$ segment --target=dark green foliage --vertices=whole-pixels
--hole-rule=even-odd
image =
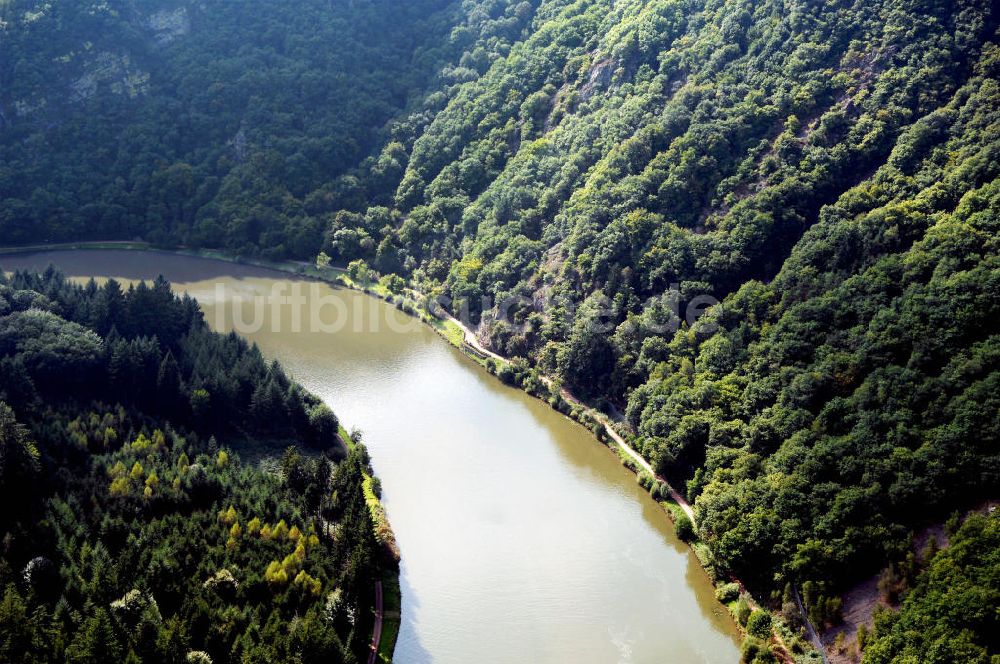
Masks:
[[[748,637],[743,643],[741,650],[740,664],[772,664],[778,661],[771,650],[770,646],[765,642],[753,637]]]
[[[19,490],[25,488],[25,484],[40,471],[39,452],[37,446],[31,439],[27,427],[17,421],[14,412],[6,403],[0,402],[0,495],[7,504],[16,499]]]
[[[686,514],[678,514],[675,518],[675,533],[680,540],[687,542],[689,542],[695,539],[696,535],[693,524]]]
[[[378,142],[393,133],[385,125],[432,81],[444,84],[476,75],[490,51],[479,46],[475,59],[457,61],[464,51],[480,44],[501,50],[531,16],[531,4],[493,1],[491,11],[480,14],[456,0],[252,1],[246,3],[156,0],[139,4],[112,0],[104,3],[76,0],[55,6],[33,0],[13,0],[0,5],[0,244],[31,243],[84,237],[133,239],[225,247],[234,253],[314,257],[322,242],[326,215],[344,206],[361,205],[366,200],[356,178],[348,173],[368,157]],[[405,168],[407,155],[395,141],[376,159],[367,161],[374,183],[397,180]]]
[[[362,445],[339,462],[338,419],[327,407],[287,378],[278,364],[265,362],[257,350],[236,337],[212,335],[192,301],[173,298],[165,281],[121,291],[117,284],[72,286],[53,270],[43,275],[21,274],[0,282],[3,373],[0,377],[0,498],[5,506],[0,521],[5,546],[0,561],[0,660],[15,662],[192,662],[204,653],[214,662],[270,661],[351,662],[368,637],[371,588],[383,559],[361,484],[370,468]],[[303,442],[323,452],[307,458],[290,446],[278,475],[241,463],[237,450],[247,438]],[[258,415],[250,423],[240,414],[249,411]],[[44,301],[49,310],[24,307]]]
[[[66,381],[83,381],[96,367],[103,352],[102,341],[95,333],[79,325],[64,320],[50,312],[32,308],[25,311],[17,311],[4,317],[0,333],[0,353],[19,360],[35,382],[47,387],[57,388]]]
[[[917,577],[914,587],[907,595],[898,613],[886,612],[877,618],[874,633],[868,636],[863,659],[865,663],[878,664],[902,661],[984,663],[994,661],[1000,654],[1000,617],[996,609],[1000,604],[1000,511],[987,515],[971,515],[953,537],[949,547],[938,552],[929,563],[928,568]]]
[[[771,616],[768,612],[761,610],[754,610],[749,617],[746,623],[746,629],[748,634],[752,636],[766,641],[770,638],[772,621]]]
[[[736,611],[736,617],[739,624],[745,627],[747,624],[752,611],[748,602],[745,596],[741,596],[737,602]]]
[[[735,575],[763,596],[794,582],[817,624],[839,621],[838,594],[852,582],[904,557],[912,529],[993,495],[1000,484],[1000,86],[997,2],[905,0],[531,0],[441,1],[324,3],[177,4],[194,20],[190,34],[154,49],[136,14],[84,10],[81,2],[22,21],[32,1],[3,4],[4,40],[0,40],[0,242],[131,236],[312,260],[320,249],[364,284],[375,274],[402,275],[428,294],[442,292],[496,350],[515,359],[496,375],[567,410],[567,402],[546,392],[542,373],[592,401],[605,400],[625,412],[645,457],[695,504],[699,532],[722,576]],[[192,420],[198,434],[230,434],[238,412],[249,434],[324,444],[334,423],[234,337],[215,341],[201,328],[188,330],[193,304],[168,306],[162,284],[124,292],[115,284],[60,299],[52,276],[12,284],[0,299],[2,366],[8,402],[25,405],[93,373],[112,401]],[[110,43],[121,45],[151,79],[134,101],[105,88],[147,84],[133,77],[98,84],[98,93],[78,105],[58,103],[51,91],[73,85]],[[65,360],[85,371],[58,375],[45,369]],[[722,302],[695,321],[706,294]],[[145,317],[155,301],[174,315]],[[146,387],[154,384],[166,397],[154,404]],[[198,351],[207,342],[218,365]]]
[[[574,390],[584,396],[593,396],[600,393],[601,380],[614,369],[614,351],[605,329],[607,321],[602,319],[603,310],[608,304],[600,297],[592,297],[587,300],[577,314],[574,326],[565,345],[560,350],[557,361],[560,374]]]
[[[825,582],[808,581],[802,584],[802,599],[807,609],[809,620],[819,628],[838,625],[842,620],[842,599],[838,596],[831,596],[827,594],[829,588],[832,584]]]
[[[727,583],[718,587],[715,592],[716,599],[725,604],[735,601],[740,597],[740,587],[738,583]]]
[[[122,649],[114,630],[106,609],[98,608],[86,622],[82,629],[70,645],[66,652],[66,661],[72,664],[100,664],[108,662],[122,661]]]
[[[395,182],[358,172],[379,203],[334,214],[325,249],[335,259],[398,264],[429,293],[443,287],[457,316],[466,313],[500,352],[514,354],[560,379],[579,396],[609,399],[625,410],[649,461],[696,502],[700,529],[721,570],[764,590],[810,581],[809,610],[826,623],[838,620],[836,596],[848,583],[902,555],[910,529],[986,495],[999,484],[998,253],[1000,98],[996,3],[886,0],[853,5],[831,2],[558,2],[541,2],[523,39],[473,79],[442,91],[440,108],[390,151],[406,164]],[[724,302],[694,324],[687,311],[705,292]],[[510,385],[524,383],[513,367],[497,372]]]
[[[314,405],[308,412],[309,426],[313,434],[310,442],[318,447],[325,448],[334,445],[339,433],[339,422],[336,416],[329,407],[322,403]]]
[[[232,434],[297,439],[323,449],[336,446],[337,418],[316,398],[289,381],[279,364],[268,364],[257,349],[235,335],[220,336],[209,331],[196,304],[190,298],[174,299],[168,283],[161,279],[151,286],[142,283],[123,292],[114,280],[100,287],[92,283],[82,286],[68,285],[56,271],[44,275],[14,274],[8,286],[0,286],[0,300],[10,313],[0,318],[0,363],[11,367],[3,386],[7,401],[16,408],[49,395],[77,395],[83,387],[96,390],[108,401],[139,408],[148,413],[184,421],[201,434]],[[35,308],[16,294],[27,292],[45,293],[52,312]]]

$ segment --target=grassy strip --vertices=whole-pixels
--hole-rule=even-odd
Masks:
[[[430,325],[444,337],[449,343],[457,348],[461,348],[464,342],[465,336],[462,330],[457,324],[450,320],[442,320],[435,317],[431,317]]]
[[[384,570],[382,579],[383,591],[383,625],[378,656],[379,662],[392,663],[393,655],[401,624],[401,592],[398,572],[391,570]]]
[[[0,255],[13,255],[27,253],[68,250],[84,250],[109,249],[132,250],[150,250],[155,248],[148,243],[144,242],[110,241],[104,242],[84,242],[29,245],[6,247],[0,247]]]
[[[383,623],[377,660],[387,664],[392,662],[401,622],[401,594],[398,565],[382,566],[383,606]],[[363,490],[372,518],[376,537],[391,553],[398,564],[399,555],[394,536],[389,525],[383,505],[374,490],[372,476],[364,473]],[[352,450],[355,446],[347,430],[341,424],[339,434],[342,442],[347,449]],[[390,543],[382,541],[387,535]]]
[[[399,557],[394,535],[389,524],[384,507],[375,490],[373,476],[365,471],[363,475],[363,482],[362,487],[366,502],[372,519],[374,531],[377,539],[398,563]],[[355,444],[346,430],[341,425],[339,434],[342,442],[348,450],[354,450]]]

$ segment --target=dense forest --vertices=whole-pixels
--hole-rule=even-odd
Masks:
[[[343,449],[336,415],[238,337],[211,334],[193,300],[174,298],[165,280],[124,289],[117,283],[72,285],[53,269],[42,275],[21,273],[0,281],[0,494],[5,508],[0,516],[0,662],[125,662],[349,662],[368,645],[373,584],[383,559],[363,491],[362,480],[370,470],[363,446]],[[273,468],[241,462],[239,452],[250,444],[279,446]]]
[[[817,624],[837,621],[834,594],[908,550],[910,529],[995,492],[1000,485],[1000,261],[997,244],[1000,202],[1000,66],[996,4],[985,2],[662,2],[543,2],[526,37],[475,80],[449,92],[449,102],[423,130],[400,142],[408,151],[407,167],[394,191],[370,185],[371,207],[336,213],[324,248],[336,261],[362,257],[380,271],[407,274],[429,292],[443,292],[500,354],[525,357],[534,371],[556,376],[577,394],[623,409],[639,450],[695,504],[700,532],[719,576],[733,575],[780,600],[787,584],[799,586]],[[723,301],[692,325],[683,319],[686,307],[705,294]]]
[[[534,371],[556,376],[576,393],[624,410],[637,446],[662,474],[687,491],[719,575],[732,574],[779,599],[787,583],[799,584],[818,624],[838,619],[830,596],[907,550],[911,528],[973,503],[1000,488],[1000,262],[997,244],[1000,202],[1000,66],[996,5],[988,2],[685,2],[541,2],[529,34],[475,80],[448,91],[449,101],[428,125],[400,142],[408,151],[406,170],[393,190],[363,174],[373,206],[336,213],[324,249],[337,260],[363,258],[380,271],[407,274],[429,292],[443,292],[499,353],[527,358]],[[723,301],[690,326],[686,307],[705,294]]]
[[[800,588],[808,611],[817,624],[836,622],[838,593],[908,552],[914,529],[995,496],[1000,485],[1000,9],[990,0],[391,0],[155,4],[141,12],[130,3],[9,1],[0,5],[0,243],[133,238],[225,249],[237,254],[311,260],[320,250],[337,264],[362,261],[382,275],[400,275],[475,326],[483,343],[514,360],[513,382],[541,386],[541,375],[611,412],[621,412],[621,429],[653,466],[688,497],[696,510],[698,535],[712,553],[707,563],[718,578],[737,577],[779,609],[790,588]],[[942,601],[933,569],[894,623],[880,626],[871,661],[891,661],[925,605]],[[123,325],[90,327],[105,346],[150,344]],[[31,389],[63,389],[76,371],[44,377],[49,364],[37,361]],[[185,372],[184,385],[205,384],[212,397],[247,393],[210,385],[211,373]],[[51,319],[34,312],[9,324],[45,331]],[[996,628],[996,616],[960,629]],[[179,365],[192,349],[168,348]],[[142,388],[107,397],[141,399]],[[219,411],[219,437],[232,413]]]
[[[892,662],[990,662],[1000,650],[1000,635],[997,631],[996,607],[1000,605],[1000,513],[993,511],[987,515],[977,514],[970,516],[952,536],[949,547],[939,551],[932,547],[928,552],[927,569],[917,577],[899,612],[885,611],[876,614],[875,630],[866,640],[865,661],[874,664],[888,664]]]
[[[351,170],[360,164],[386,132],[384,124],[434,79],[467,77],[466,71],[439,72],[441,63],[482,41],[497,49],[527,20],[527,9],[497,17],[481,8],[464,9],[457,0],[322,0],[217,2],[97,0],[50,3],[31,0],[3,0],[0,11],[0,243],[33,243],[75,239],[141,238],[162,243],[186,243],[272,257],[314,255],[321,247],[326,214],[343,206],[361,206],[366,201]],[[392,178],[396,165],[384,162],[385,177]]]

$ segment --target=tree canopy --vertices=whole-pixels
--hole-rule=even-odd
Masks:
[[[906,552],[912,530],[993,495],[1000,484],[1000,220],[1000,13],[988,0],[382,0],[148,4],[11,0],[0,7],[0,243],[132,237],[348,267],[351,278],[366,286],[381,273],[386,289],[442,294],[490,347],[513,360],[496,371],[501,379],[545,393],[544,373],[579,396],[624,412],[623,431],[647,460],[693,502],[706,564],[720,577],[735,575],[777,605],[786,585],[800,584],[809,611],[824,616],[836,593]],[[322,443],[335,427],[325,411],[235,337],[217,338],[192,322],[194,304],[171,300],[163,285],[62,290],[57,276],[19,276],[3,288],[0,341],[12,408],[49,394],[67,396],[78,376],[93,376],[112,402],[163,417],[190,417],[197,436],[248,433]],[[157,301],[170,316],[149,317]],[[105,633],[97,614],[87,631]]]
[[[379,543],[362,485],[372,472],[361,444],[348,453],[339,437],[339,423],[333,412],[238,337],[211,334],[192,300],[175,298],[164,280],[122,289],[118,283],[72,285],[51,269],[43,274],[18,273],[0,286],[0,422],[0,532],[5,543],[0,561],[0,660],[23,662],[226,662],[263,661],[350,662],[368,645],[373,582],[393,558]],[[289,447],[279,471],[241,462],[240,453],[249,443]]]

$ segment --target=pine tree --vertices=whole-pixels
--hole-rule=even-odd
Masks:
[[[121,661],[122,657],[122,649],[107,612],[102,608],[97,608],[95,612],[87,621],[84,627],[77,635],[67,650],[67,663],[72,664],[104,664]]]

